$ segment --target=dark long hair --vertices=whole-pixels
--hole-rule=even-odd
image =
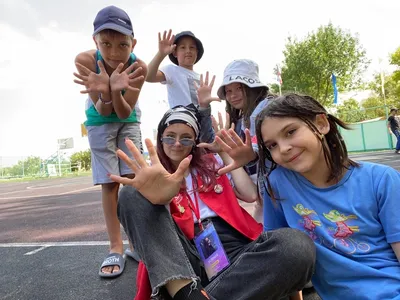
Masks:
[[[271,187],[268,176],[277,166],[272,157],[270,152],[266,147],[263,141],[261,130],[262,124],[265,119],[269,117],[280,118],[297,118],[305,122],[312,131],[319,135],[321,134],[314,124],[317,115],[326,115],[330,126],[330,130],[321,141],[324,157],[330,171],[330,175],[327,179],[327,182],[334,180],[338,181],[343,173],[343,169],[353,165],[357,167],[360,165],[349,158],[345,143],[338,129],[339,126],[345,129],[351,129],[348,125],[334,116],[328,113],[320,103],[310,96],[305,96],[293,93],[278,97],[270,102],[267,107],[263,109],[257,117],[256,122],[256,133],[259,150],[259,176],[265,177],[267,182],[267,190],[272,199],[275,200],[274,194]],[[269,168],[266,164],[266,159],[270,161]]]
[[[244,84],[241,84],[245,100],[243,109],[236,109],[226,100],[226,110],[230,117],[230,122],[236,125],[239,119],[243,118],[243,121],[246,128],[250,128],[250,117],[257,105],[269,95],[269,90],[266,86],[261,87],[257,87],[251,88]],[[224,92],[225,94],[225,89]]]
[[[216,163],[216,161],[213,154],[207,154],[203,148],[196,147],[199,142],[199,138],[197,138],[195,147],[194,145],[191,152],[192,158],[190,164],[191,170],[196,170],[197,175],[201,178],[204,186],[200,187],[202,191],[208,190],[216,184],[216,174],[219,168]],[[169,173],[173,173],[176,171],[176,167],[174,166],[169,158],[164,151],[163,146],[161,139],[163,133],[167,127],[165,127],[165,122],[167,115],[166,113],[159,123],[158,127],[157,136],[157,143],[156,145],[157,153],[161,163],[164,167]],[[186,191],[185,181],[182,181],[181,191]],[[196,190],[200,190],[197,186],[197,181],[193,180],[194,185],[195,183]],[[200,125],[199,126],[199,130],[201,130]],[[198,114],[195,115],[199,118]],[[192,171],[192,175],[194,175]]]

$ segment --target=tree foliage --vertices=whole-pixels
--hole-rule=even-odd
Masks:
[[[7,167],[2,170],[4,178],[5,177],[14,177],[29,176],[33,176],[38,175],[42,173],[42,160],[40,157],[36,156],[30,156],[25,159],[20,160],[14,165],[10,167]]]
[[[71,165],[74,165],[74,170],[76,165],[80,165],[82,169],[86,170],[90,170],[91,166],[91,151],[88,149],[84,151],[77,152],[71,155],[70,159],[71,163]]]
[[[300,41],[295,38],[289,37],[284,52],[285,57],[282,69],[283,84],[282,89],[286,91],[293,90],[310,95],[317,99],[324,105],[332,101],[333,97],[333,89],[331,81],[331,76],[333,72],[337,78],[337,86],[340,91],[349,89],[361,84],[361,76],[367,67],[370,61],[366,58],[366,53],[359,41],[358,37],[353,35],[339,27],[334,27],[331,23],[326,26],[320,26],[316,32],[309,33],[305,39]]]

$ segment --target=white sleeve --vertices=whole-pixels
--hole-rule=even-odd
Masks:
[[[164,66],[159,69],[164,75],[166,79],[167,80],[160,82],[163,84],[172,84],[174,80],[173,75],[175,71],[174,68],[175,66],[171,64]]]

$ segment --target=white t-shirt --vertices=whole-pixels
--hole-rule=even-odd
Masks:
[[[217,216],[217,214],[212,210],[202,201],[198,192],[196,192],[196,196],[195,198],[195,194],[194,196],[193,189],[192,177],[190,173],[185,179],[186,183],[187,191],[190,197],[192,202],[197,206],[196,199],[197,196],[197,198],[199,207],[200,217],[202,220],[206,218],[213,217]],[[224,164],[220,156],[216,154],[215,153],[215,157],[217,161],[218,166],[224,166]],[[233,181],[232,181],[230,173],[227,173],[228,178],[230,181],[233,188]],[[195,214],[193,212],[193,217],[196,224],[197,222],[197,218]]]
[[[195,81],[199,86],[200,79],[200,75],[195,72],[173,64],[171,64],[161,68],[160,71],[165,75],[166,81],[160,82],[167,85],[168,99],[168,103],[171,108],[178,105],[182,105],[186,106],[192,103],[198,106],[197,88],[196,90]]]

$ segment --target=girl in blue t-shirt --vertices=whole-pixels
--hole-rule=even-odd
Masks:
[[[400,204],[399,200],[400,180],[400,173],[390,167],[366,162],[356,162],[349,158],[345,143],[337,127],[349,129],[347,125],[326,111],[320,103],[311,97],[294,94],[288,94],[271,101],[259,114],[256,121],[256,133],[259,150],[259,164],[260,176],[264,176],[267,193],[264,196],[264,226],[267,231],[283,227],[296,228],[308,234],[317,247],[317,261],[313,284],[322,299],[400,299]],[[225,147],[230,147],[231,151],[246,145],[235,145],[234,135],[230,132],[233,138],[229,140],[225,139]]]

